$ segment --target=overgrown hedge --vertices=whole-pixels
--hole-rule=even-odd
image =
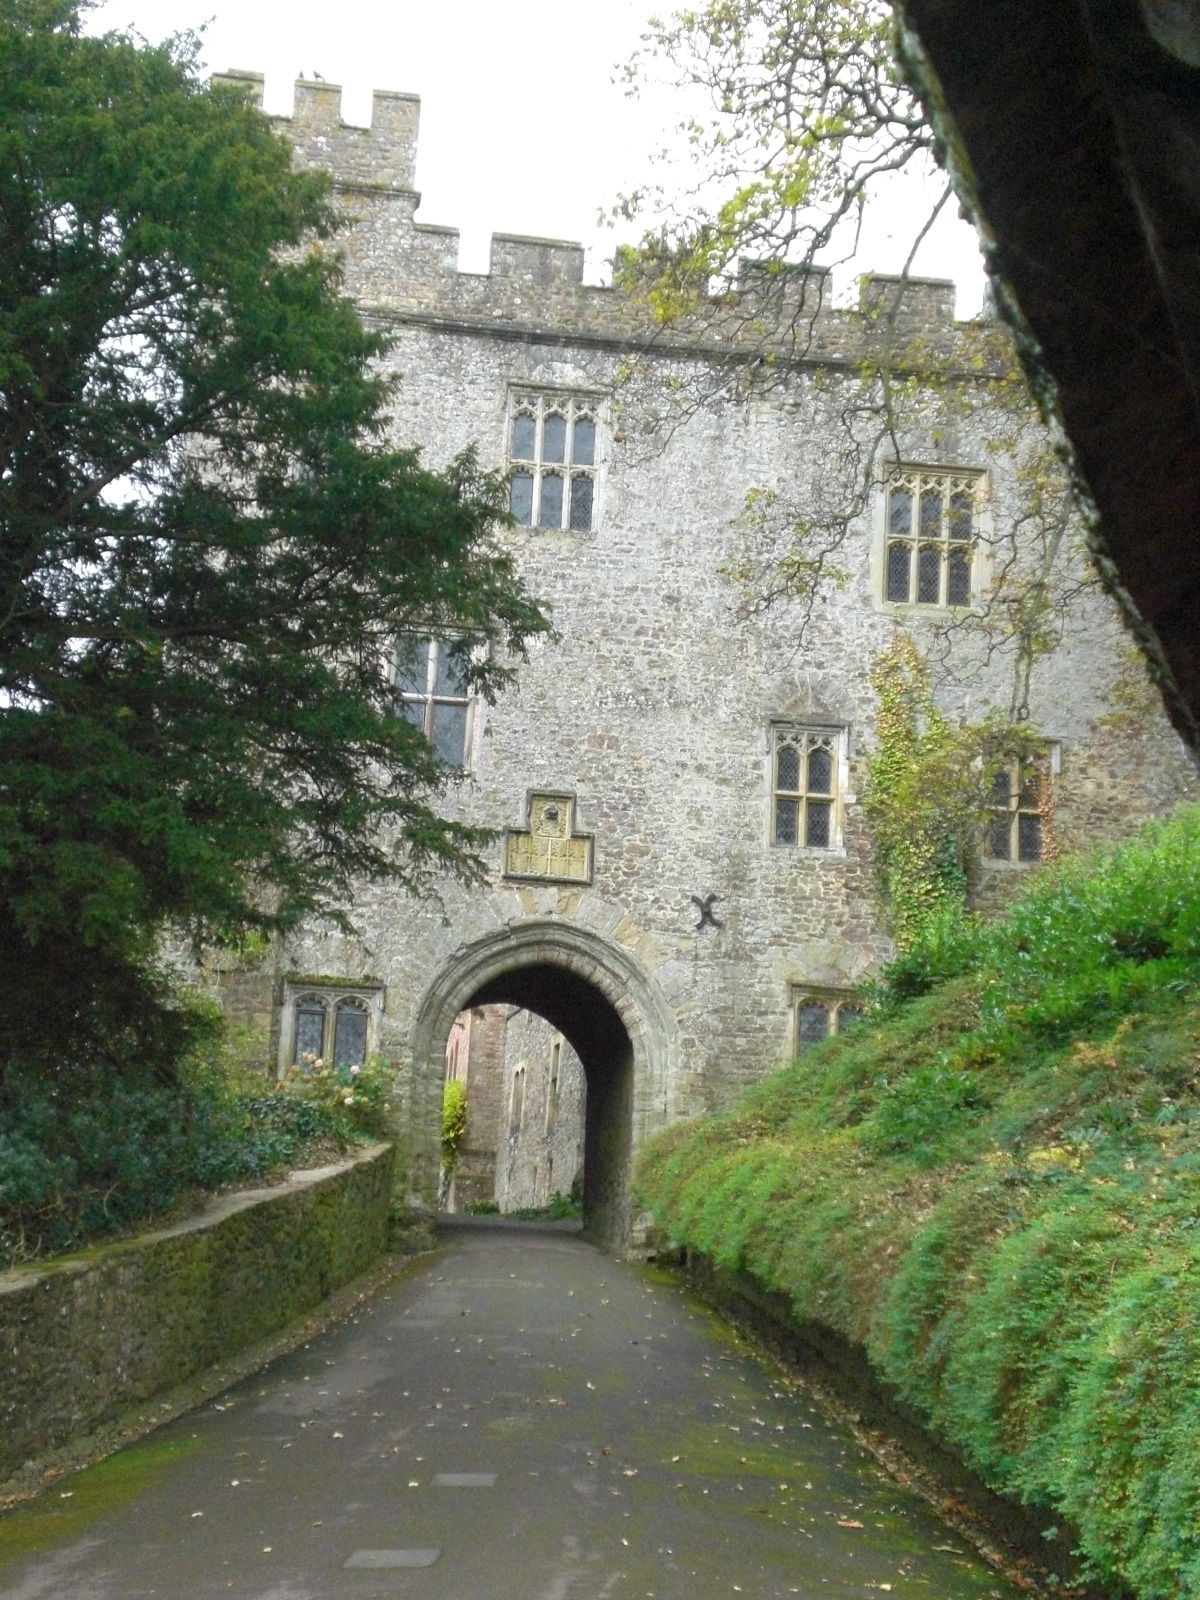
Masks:
[[[669,1129],[644,1153],[637,1182],[643,1200],[676,1239],[790,1297],[798,1319],[819,1321],[864,1347],[876,1371],[993,1487],[1074,1527],[1089,1575],[1156,1600],[1200,1593],[1200,811],[1187,811],[1111,856],[1044,871],[1008,916],[989,925],[953,916],[930,930],[888,975],[871,1018],[758,1085],[732,1115]]]
[[[74,1249],[189,1209],[206,1193],[259,1180],[284,1168],[307,1165],[380,1138],[387,1130],[382,1108],[392,1075],[385,1062],[373,1062],[354,1076],[319,1064],[284,1084],[232,1067],[225,1036],[218,1030],[164,1078],[150,1064],[122,1063],[119,1072],[108,1063],[25,1061],[0,1064],[0,1270]]]

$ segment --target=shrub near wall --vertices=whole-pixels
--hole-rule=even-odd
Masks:
[[[105,1425],[139,1402],[162,1393],[295,1321],[344,1283],[367,1271],[386,1250],[393,1153],[390,1146],[377,1146],[349,1163],[301,1174],[279,1187],[226,1196],[212,1202],[201,1215],[169,1230],[93,1248],[83,1254],[0,1276],[0,1482],[33,1458]]]
[[[954,939],[917,940],[892,972],[891,996],[875,1016],[755,1087],[734,1114],[666,1131],[643,1156],[640,1195],[676,1240],[786,1298],[798,1322],[828,1327],[864,1351],[875,1371],[992,1488],[1074,1529],[1089,1576],[1149,1600],[1177,1600],[1200,1592],[1200,812],[1189,811],[1111,856],[1045,872],[1008,916],[986,925],[959,919]]]

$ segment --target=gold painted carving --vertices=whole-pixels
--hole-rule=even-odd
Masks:
[[[593,836],[574,832],[574,798],[559,794],[533,794],[529,801],[529,824],[525,830],[508,830],[506,835],[504,873],[506,877],[577,883],[592,882]]]

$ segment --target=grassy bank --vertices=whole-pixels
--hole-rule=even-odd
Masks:
[[[1158,1600],[1200,1593],[1200,812],[1189,811],[1111,856],[1042,872],[1010,915],[989,925],[956,918],[937,927],[890,971],[875,1015],[756,1086],[733,1114],[671,1129],[647,1149],[639,1174],[640,1196],[675,1238],[789,1296],[798,1318],[820,1321],[865,1348],[875,1369],[992,1487],[1075,1527],[1090,1575]]]

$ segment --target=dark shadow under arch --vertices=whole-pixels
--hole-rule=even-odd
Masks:
[[[586,1082],[583,1215],[584,1231],[608,1246],[620,1246],[627,1236],[632,1129],[634,1055],[631,1037],[615,1008],[594,984],[562,966],[543,962],[507,971],[478,988],[466,1002],[468,1007],[499,1003],[515,1005],[539,1015],[565,1036],[582,1061]]]

